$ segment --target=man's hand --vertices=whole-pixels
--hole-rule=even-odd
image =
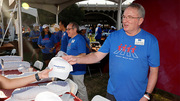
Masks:
[[[63,56],[62,58],[72,65],[77,63],[77,61],[78,57],[70,55],[66,55],[68,56]]]
[[[42,79],[50,77],[49,76],[49,72],[52,71],[53,68],[49,69],[46,69],[38,73],[38,74],[41,80]]]
[[[56,48],[52,47],[54,48],[50,48],[49,52],[52,53],[54,52],[52,51]]]
[[[45,46],[39,45],[40,49],[45,49]]]

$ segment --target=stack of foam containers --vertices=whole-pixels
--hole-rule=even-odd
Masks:
[[[3,59],[4,63],[4,71],[9,70],[16,70],[20,67],[29,68],[30,67],[30,63],[26,61],[22,61],[22,57],[18,56],[0,56],[0,60]]]

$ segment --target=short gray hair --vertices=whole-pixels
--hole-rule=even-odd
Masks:
[[[78,32],[79,30],[79,25],[75,22],[71,22],[68,24],[72,24],[72,28],[76,28]]]
[[[78,30],[75,32],[80,33],[82,32],[79,30],[79,25],[75,22],[71,22],[68,24],[72,24],[72,28],[76,28]]]
[[[144,18],[145,16],[145,10],[143,6],[137,3],[132,3],[126,7],[129,8],[127,7],[136,8],[138,10],[140,17]]]

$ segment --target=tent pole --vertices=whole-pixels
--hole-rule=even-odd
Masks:
[[[58,4],[56,12],[56,24],[58,24],[58,17],[60,6]]]
[[[122,6],[122,0],[119,0],[118,4],[118,8],[117,21],[117,30],[121,29],[122,28],[121,19]]]
[[[1,10],[1,16],[2,24],[1,22],[2,26],[1,24],[2,31],[3,36],[4,34],[4,22],[3,17],[4,17],[2,9]]]
[[[38,17],[36,17],[36,24],[40,24],[38,22]]]
[[[36,9],[37,11],[36,22],[37,24],[41,23],[39,21],[38,9]]]
[[[22,58],[23,60],[23,46],[22,33],[22,24],[21,11],[21,0],[18,0],[18,14],[17,12],[18,16],[18,24],[19,22],[18,26],[19,24],[19,29],[18,40],[18,44],[19,54]]]
[[[58,24],[58,14],[56,12],[56,24]]]

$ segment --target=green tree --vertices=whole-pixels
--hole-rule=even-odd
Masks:
[[[77,23],[80,24],[81,22],[82,20],[83,22],[84,16],[84,11],[79,7],[75,4],[74,4],[70,6],[61,11],[59,15],[59,19],[61,20],[65,20],[67,22],[72,22],[72,21]],[[56,21],[56,15],[47,11],[40,9],[38,9],[39,21],[39,22],[41,25],[46,24],[54,24]],[[25,19],[27,18],[26,16]]]
[[[81,8],[76,5],[78,4],[74,4],[70,6],[61,11],[59,15],[59,19],[61,20],[65,20],[67,22],[75,22],[79,24],[81,24],[81,20],[82,22],[83,20],[85,16],[84,17],[84,12]]]
[[[22,14],[22,25],[25,26],[30,26],[31,28],[32,24],[34,24],[36,22],[36,18],[33,16],[26,13],[22,13],[21,16]]]
[[[39,22],[41,25],[46,24],[52,24],[56,22],[56,15],[47,11],[40,9],[38,9],[39,21]]]

